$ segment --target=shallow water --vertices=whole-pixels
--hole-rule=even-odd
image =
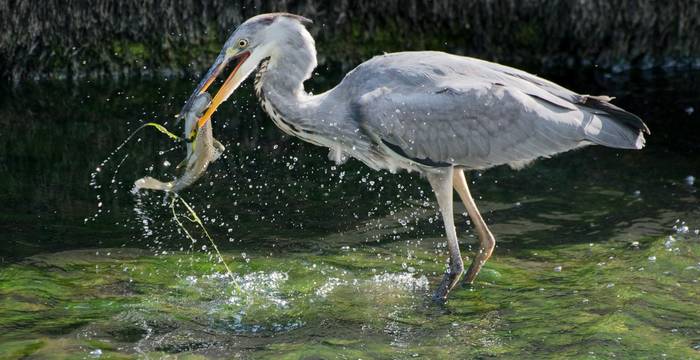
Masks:
[[[579,72],[553,72],[547,76],[584,93],[604,93],[620,97],[618,103],[645,118],[653,132],[644,151],[630,152],[593,147],[541,161],[518,172],[503,167],[471,175],[472,191],[499,244],[473,287],[455,289],[445,307],[432,304],[429,296],[444,272],[447,255],[442,226],[427,184],[415,174],[376,173],[353,161],[338,167],[326,159],[326,151],[283,136],[259,110],[248,86],[235,96],[236,105],[224,105],[215,118],[215,136],[227,146],[226,153],[185,197],[205,220],[233,273],[230,277],[197,227],[187,225],[198,241],[194,244],[179,230],[159,192],[134,197],[129,191],[132,181],[148,174],[159,177],[172,173],[183,152],[158,133],[146,131],[102,166],[92,187],[90,174],[141,121],[169,121],[193,85],[190,81],[160,79],[122,83],[42,84],[2,90],[0,113],[0,238],[0,358],[364,358],[512,358],[531,357],[628,358],[700,358],[700,205],[697,178],[700,174],[700,91],[696,87],[700,73],[656,73],[611,75],[591,69]],[[456,213],[464,256],[472,256],[476,241],[465,217]],[[339,78],[340,72],[318,70],[329,75],[309,85],[323,90]]]

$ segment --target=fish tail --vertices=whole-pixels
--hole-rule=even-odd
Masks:
[[[137,190],[144,189],[148,189],[166,191],[171,191],[174,185],[174,182],[163,182],[148,176],[143,178],[136,180],[134,184]]]

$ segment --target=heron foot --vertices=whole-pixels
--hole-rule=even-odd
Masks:
[[[456,286],[462,273],[462,269],[458,272],[449,272],[445,273],[443,278],[440,284],[435,292],[433,296],[433,301],[439,304],[443,304],[446,303],[449,292]]]
[[[474,282],[479,273],[482,266],[480,265],[475,265],[477,264],[477,260],[475,260],[470,266],[466,273],[461,285],[467,287],[473,285]]]
[[[475,258],[469,267],[463,280],[462,286],[471,286],[474,282],[488,258],[489,257],[480,256],[483,252]],[[494,246],[490,246],[488,253],[490,255]]]

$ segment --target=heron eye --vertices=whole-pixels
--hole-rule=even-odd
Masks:
[[[248,41],[245,39],[240,39],[238,42],[239,49],[240,48],[244,48],[248,45]]]

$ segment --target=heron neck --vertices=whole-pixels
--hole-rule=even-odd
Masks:
[[[263,62],[260,67],[256,81],[256,91],[261,100],[271,102],[277,110],[289,117],[295,117],[299,111],[301,106],[310,96],[304,89],[302,80],[298,78],[293,81],[286,74],[291,74],[285,70],[270,66],[270,62]]]
[[[279,128],[290,135],[298,137],[308,142],[333,149],[341,160],[344,149],[367,148],[371,140],[358,133],[359,129],[353,121],[342,121],[348,118],[346,103],[335,101],[332,96],[335,88],[317,95],[311,95],[304,90],[303,82],[309,78],[316,65],[315,51],[306,51],[295,49],[290,52],[296,55],[289,59],[285,58],[276,59],[272,57],[261,62],[256,76],[255,87],[263,108]]]
[[[272,56],[262,61],[259,66],[255,83],[256,93],[263,103],[263,107],[273,118],[277,116],[282,117],[285,121],[297,123],[306,120],[311,111],[310,106],[314,102],[310,101],[313,97],[304,90],[304,81],[308,79],[316,65],[315,49],[302,47],[287,51],[280,52],[283,56]]]

